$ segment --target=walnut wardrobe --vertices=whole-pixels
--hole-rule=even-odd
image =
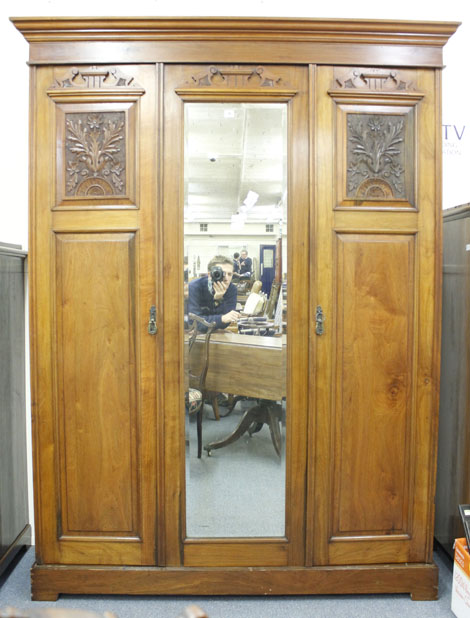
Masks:
[[[414,600],[437,597],[437,570],[432,557],[439,378],[441,267],[441,89],[442,49],[459,24],[426,22],[249,18],[20,18],[11,19],[30,44],[31,99],[30,216],[30,272],[33,447],[35,499],[36,561],[32,570],[33,599],[54,600],[60,594],[144,594],[259,595],[409,592]],[[185,184],[186,112],[204,104],[234,106],[225,116],[233,119],[241,108],[260,110],[258,124],[279,108],[285,117],[286,221],[287,239],[283,262],[286,294],[285,386],[277,398],[284,411],[282,467],[283,522],[279,533],[193,534],[186,519],[188,496],[185,446],[183,289]],[[199,459],[208,483],[212,462],[229,462],[228,448]],[[248,469],[257,464],[258,453],[253,449],[246,458]],[[239,503],[256,511],[257,494]],[[246,447],[260,443],[261,432]],[[220,426],[208,419],[205,428]]]

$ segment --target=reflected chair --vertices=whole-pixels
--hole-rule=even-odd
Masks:
[[[206,390],[206,378],[209,366],[210,347],[209,346],[212,333],[216,327],[216,322],[209,323],[201,317],[192,313],[188,313],[188,367],[189,387],[185,396],[186,402],[186,406],[190,415],[196,414],[198,449],[197,457],[201,459],[202,451],[202,419],[204,400],[209,399],[213,407],[216,419],[220,418],[218,411],[217,394]]]

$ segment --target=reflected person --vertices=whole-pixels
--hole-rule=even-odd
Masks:
[[[233,271],[233,259],[219,255],[211,259],[208,265],[208,274],[189,282],[188,311],[202,317],[209,322],[215,322],[218,329],[223,329],[240,317],[239,313],[235,310],[237,301],[237,287],[232,283]]]
[[[252,259],[248,255],[248,251],[243,248],[240,253],[239,263],[240,267],[239,269],[240,277],[245,278],[250,278],[252,270]]]
[[[237,252],[236,251],[233,255],[233,259],[234,273],[235,274],[239,273],[240,267],[240,254]]]

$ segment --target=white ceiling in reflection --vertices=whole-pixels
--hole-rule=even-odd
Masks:
[[[252,103],[185,103],[185,145],[184,190],[185,221],[201,222],[210,220],[234,222],[237,214],[248,221],[277,222],[282,216],[286,201],[287,121],[286,104]]]

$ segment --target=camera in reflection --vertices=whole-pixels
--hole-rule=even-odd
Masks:
[[[224,277],[224,272],[221,266],[217,265],[211,268],[210,274],[212,281],[216,282],[223,281]]]

